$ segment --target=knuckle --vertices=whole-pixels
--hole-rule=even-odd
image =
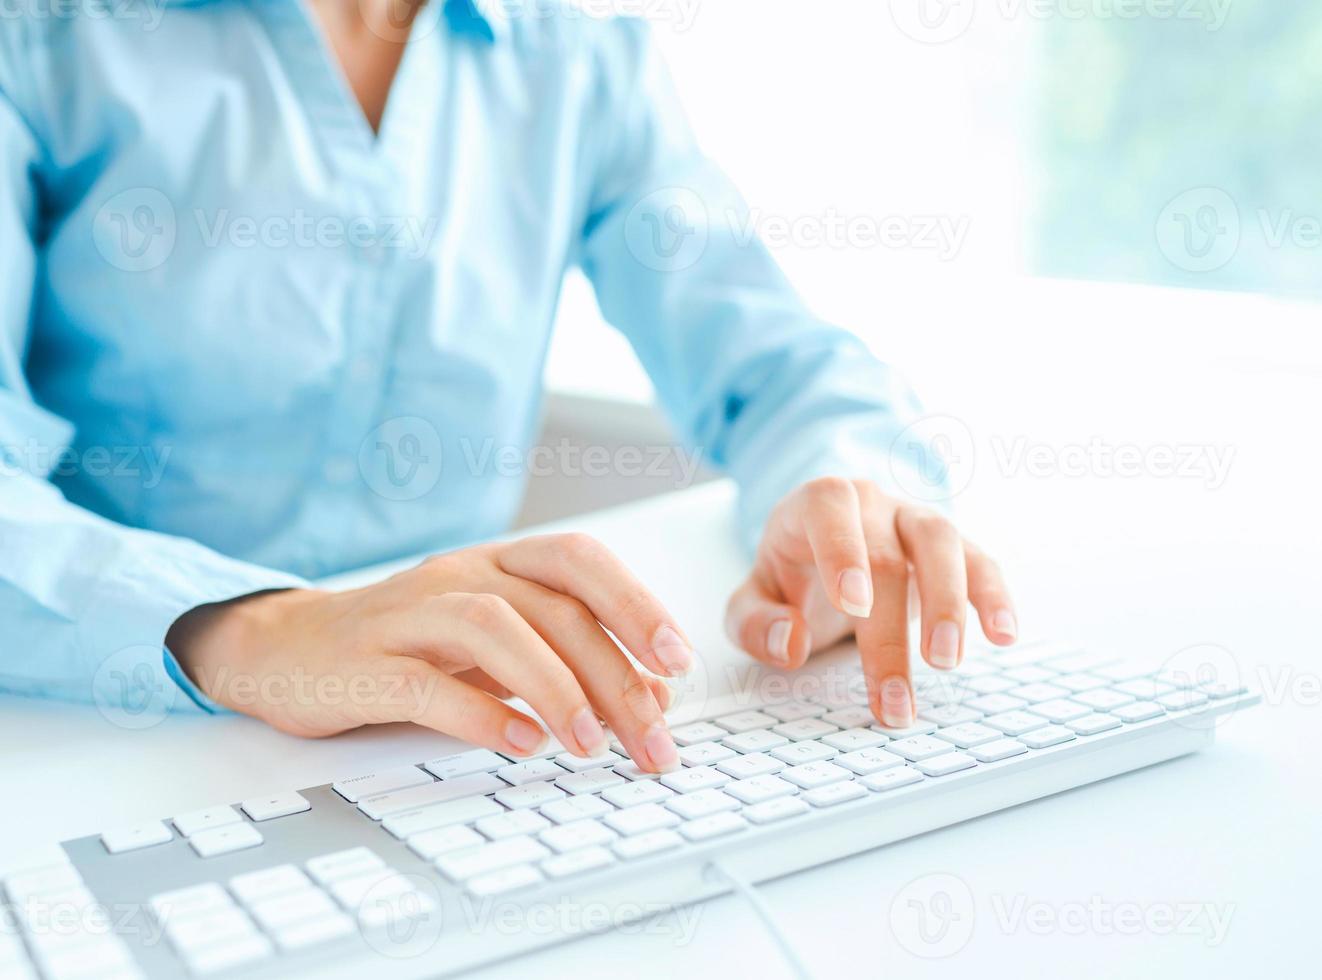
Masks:
[[[500,624],[507,621],[513,610],[505,600],[498,595],[483,593],[450,593],[445,598],[452,614],[462,622],[478,630],[490,631]]]
[[[854,485],[847,479],[837,476],[826,476],[813,479],[806,483],[803,488],[805,494],[810,500],[833,501],[854,495]]]
[[[851,482],[861,504],[866,508],[871,508],[883,501],[883,495],[876,483],[870,480],[859,479]]]
[[[604,550],[604,546],[590,535],[582,532],[572,532],[558,535],[554,538],[554,547],[560,556],[569,561],[591,561],[599,557]]]
[[[597,620],[583,603],[570,597],[559,597],[551,602],[549,617],[551,627],[558,633],[574,633],[597,626]]]
[[[622,681],[621,699],[634,716],[640,719],[645,719],[659,711],[650,687],[645,680],[636,670],[629,668],[624,673]]]
[[[955,538],[957,534],[954,525],[943,514],[928,508],[916,508],[911,513],[909,519],[917,535],[922,538],[942,540]]]
[[[907,579],[909,571],[907,558],[899,551],[890,545],[877,545],[869,548],[869,562],[874,574],[886,579],[897,580]]]

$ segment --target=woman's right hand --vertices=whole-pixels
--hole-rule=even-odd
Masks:
[[[654,772],[673,770],[680,762],[662,713],[669,700],[665,682],[641,674],[606,632],[608,628],[639,661],[656,674],[677,676],[692,667],[693,649],[665,608],[604,545],[585,535],[565,534],[474,547],[439,555],[375,585],[342,592],[295,590],[267,592],[194,609],[175,622],[165,642],[193,681],[218,704],[260,718],[282,731],[309,737],[326,736],[368,724],[410,721],[502,753],[524,757],[539,752],[547,738],[540,724],[502,699],[512,693],[527,701],[568,751],[587,757],[605,749],[602,718],[640,768]]]

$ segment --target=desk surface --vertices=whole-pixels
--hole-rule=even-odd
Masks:
[[[1217,643],[1264,692],[1264,706],[1233,717],[1207,752],[977,820],[770,884],[763,892],[810,968],[819,976],[1023,976],[1231,976],[1302,973],[1311,965],[1322,818],[1316,745],[1322,708],[1317,640],[1304,626],[1322,588],[1315,423],[1322,415],[1322,366],[1311,343],[1303,360],[1239,359],[1212,335],[1185,361],[1135,356],[1141,382],[1118,385],[1112,371],[1071,371],[1072,379],[1016,371],[1013,349],[953,367],[939,409],[973,421],[978,466],[958,503],[969,531],[1004,558],[1027,631],[1156,656],[1201,643]],[[91,708],[4,697],[0,701],[6,806],[0,809],[0,866],[38,844],[258,793],[308,785],[446,751],[449,740],[403,727],[363,731],[326,741],[293,740],[243,718],[170,717],[146,732],[117,729]],[[731,527],[732,490],[718,483],[574,522],[609,543],[667,602],[697,642],[712,679],[740,660],[720,634],[720,608],[743,568]],[[783,977],[785,968],[744,904],[723,898],[685,917],[577,941],[483,974],[503,978],[561,976],[592,962],[630,963],[635,976],[670,976],[677,968]],[[1006,447],[1020,437],[1058,451],[1099,437],[1110,445],[1220,444],[1235,449],[1227,480],[1215,488],[1194,477],[1051,472],[1006,463]],[[887,928],[889,909],[909,881],[934,872],[954,873],[967,887],[976,924],[971,941],[952,957],[922,961],[904,950]],[[1263,322],[1280,337],[1313,335],[1311,311],[1236,297],[1223,301],[1248,323]],[[1211,317],[1216,298],[1162,294],[1161,309]],[[991,368],[1006,397],[989,400],[976,380]]]

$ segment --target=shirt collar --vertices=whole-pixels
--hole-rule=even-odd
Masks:
[[[502,40],[507,34],[509,26],[509,17],[503,0],[428,0],[433,3],[443,3],[446,19],[454,30],[474,32],[490,41]],[[182,7],[203,5],[217,0],[156,0],[164,5]],[[271,0],[256,0],[256,2],[271,2]]]

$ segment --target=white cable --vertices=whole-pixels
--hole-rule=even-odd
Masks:
[[[753,884],[730,870],[714,859],[706,865],[707,872],[723,883],[727,884],[747,901],[777,946],[797,980],[812,980],[812,975],[785,934],[771,909]]]

